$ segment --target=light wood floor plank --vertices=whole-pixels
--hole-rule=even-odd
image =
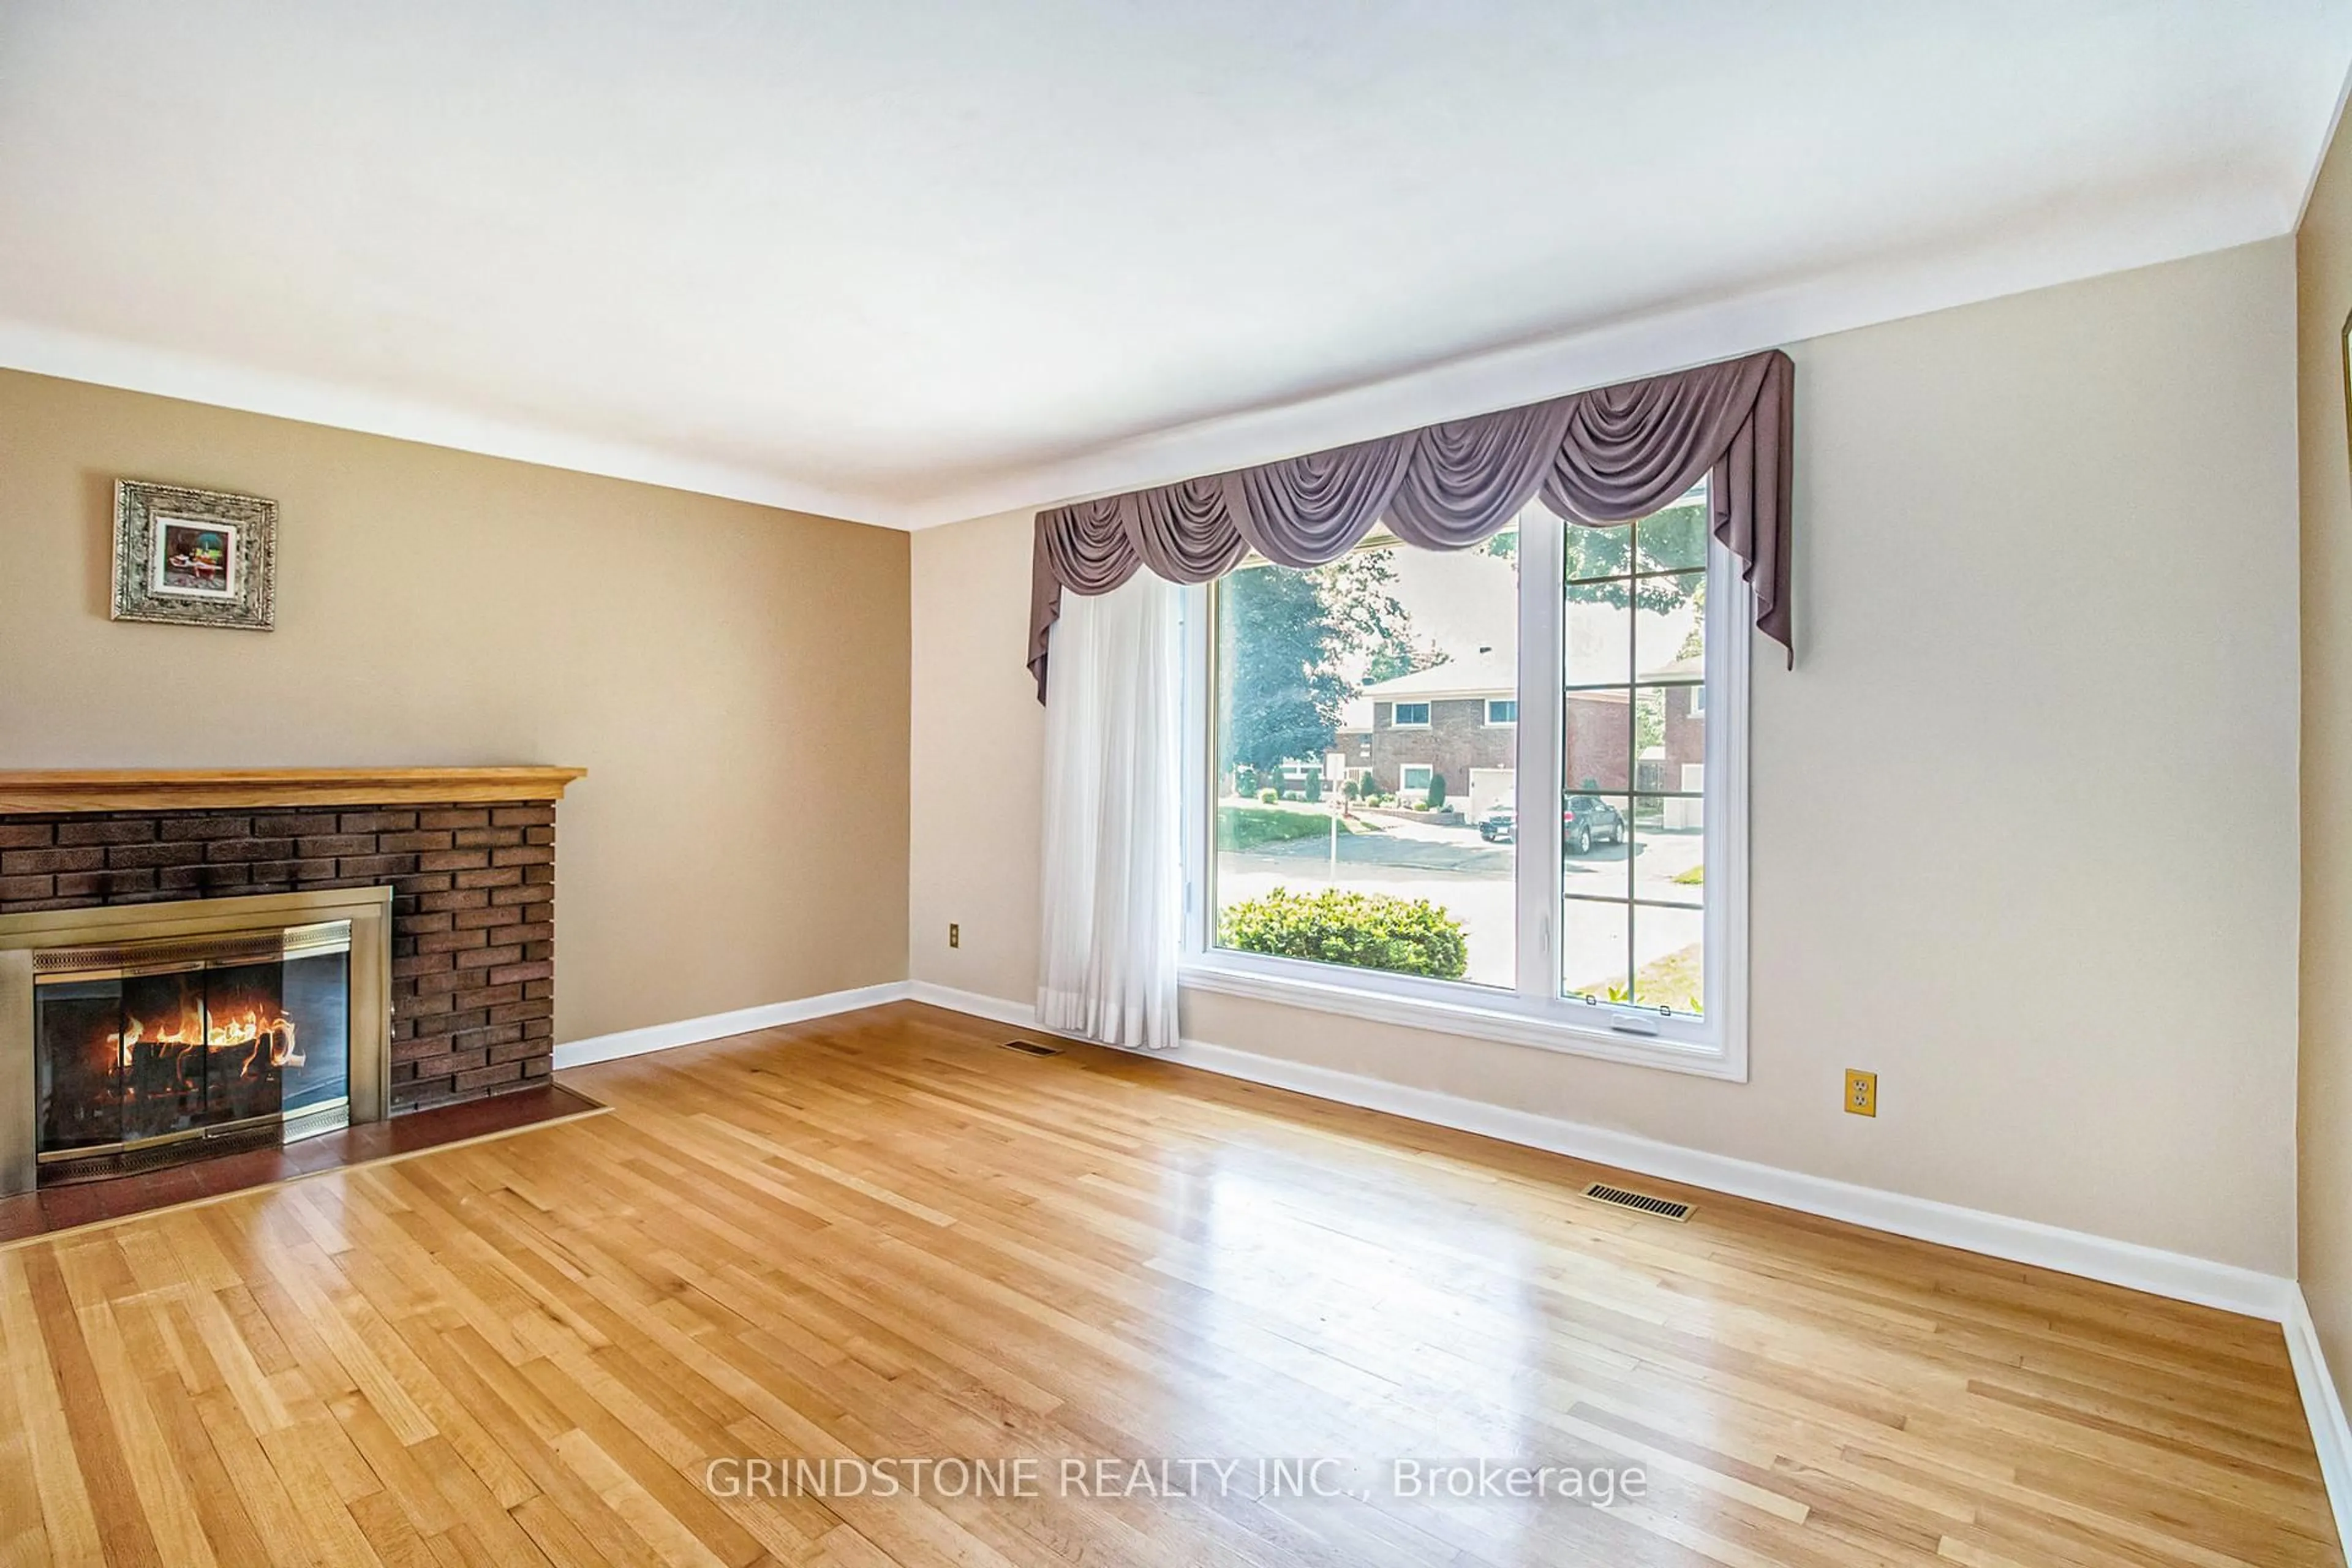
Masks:
[[[1086,1047],[1042,1060],[998,1049],[1006,1030],[903,1004],[569,1074],[614,1112],[0,1250],[0,1563],[484,1564],[1045,1568],[1738,1565],[1741,1567],[2343,1568],[2277,1328]],[[1048,1485],[1041,1497],[720,1495],[705,1485],[712,1459],[1029,1458]],[[1258,1459],[1343,1458],[1350,1496],[1063,1495],[1059,1464],[1182,1458]],[[1376,1462],[1393,1458],[1641,1468],[1647,1491],[1610,1507],[1395,1494]],[[1701,1205],[1685,1226],[1605,1209],[1580,1196],[1584,1182],[1609,1175]]]

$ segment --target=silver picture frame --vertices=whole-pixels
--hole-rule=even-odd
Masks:
[[[268,631],[274,626],[274,571],[277,504],[268,499],[122,479],[116,482],[110,616],[120,620]]]

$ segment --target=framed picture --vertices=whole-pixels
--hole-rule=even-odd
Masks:
[[[276,502],[260,498],[131,480],[116,481],[111,618],[268,631],[273,626]]]

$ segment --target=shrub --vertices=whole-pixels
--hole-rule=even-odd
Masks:
[[[1426,900],[1331,889],[1310,894],[1278,888],[1265,896],[1225,910],[1218,926],[1221,944],[1240,950],[1437,978],[1460,979],[1466,971],[1466,945],[1460,921]]]
[[[1342,793],[1346,799],[1356,800],[1363,799],[1364,792],[1360,781],[1352,776],[1343,782]]]
[[[1256,795],[1260,787],[1257,772],[1247,764],[1236,768],[1234,774],[1234,793],[1238,796],[1244,798]]]
[[[1427,805],[1433,810],[1444,808],[1447,798],[1447,781],[1443,773],[1433,773],[1426,795]]]
[[[1310,803],[1320,802],[1323,793],[1323,777],[1320,769],[1309,768],[1306,775],[1304,798]]]
[[[1274,788],[1263,788],[1256,793],[1260,802],[1269,805],[1276,803],[1279,798],[1279,793]]]

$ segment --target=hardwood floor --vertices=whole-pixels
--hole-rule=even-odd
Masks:
[[[907,1004],[565,1074],[613,1112],[0,1251],[0,1563],[262,1563],[1390,1564],[2257,1564],[2342,1563],[2276,1327],[1633,1177],[1627,1184],[1697,1202],[1686,1226],[1617,1212],[1578,1195],[1599,1168],[1097,1049],[1038,1059],[999,1048],[1006,1030]],[[1037,1497],[952,1497],[953,1468],[908,1496],[738,1497],[741,1458],[955,1458],[1033,1460]],[[1613,1504],[1399,1496],[1390,1461],[1403,1458],[1640,1469],[1647,1484]],[[1198,1495],[1063,1496],[1065,1459],[1089,1480],[1132,1481],[1131,1460],[1240,1459],[1227,1489],[1197,1469]],[[1368,1497],[1261,1497],[1259,1459],[1349,1461],[1300,1474]]]

